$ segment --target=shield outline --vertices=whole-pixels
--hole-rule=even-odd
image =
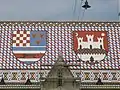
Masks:
[[[73,45],[72,48],[73,46],[73,51],[74,51],[76,55],[79,59],[78,61],[82,61],[85,62],[87,61],[85,61],[80,58],[79,57],[77,53],[78,50],[75,51],[74,44],[75,46],[75,42],[74,37],[77,37],[73,34],[75,34],[79,32],[105,32],[106,36],[106,38],[105,38],[107,42],[107,51],[105,48],[106,53],[106,57],[105,55],[104,59],[107,58],[108,55],[107,54],[109,50],[108,41],[108,36],[107,38],[108,31],[87,31],[83,30],[85,31],[81,30],[83,31],[77,30],[76,31],[72,31],[72,41]],[[99,62],[103,61],[104,60],[100,60]],[[89,62],[87,60],[88,64]],[[78,45],[78,42],[77,43]],[[98,63],[98,62],[97,61],[97,63]]]
[[[45,30],[40,30],[41,33],[42,32],[46,33],[45,34],[45,42],[46,46],[45,47],[45,51],[41,57],[38,58],[40,59],[35,61],[29,62],[25,62],[18,59],[18,57],[16,57],[15,53],[13,51],[13,32],[16,31],[28,31],[26,30],[13,30],[12,33],[11,37],[12,35],[12,37],[11,50],[13,54],[15,59],[20,62],[22,63],[29,64],[27,65],[33,64],[37,62],[42,59],[45,54],[46,54],[47,50],[47,31]],[[37,32],[39,32],[40,31],[36,31]],[[31,32],[31,31],[30,30],[30,32]]]

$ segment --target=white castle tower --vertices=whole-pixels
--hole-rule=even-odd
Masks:
[[[87,39],[88,42],[92,43],[93,41],[94,35],[86,35]]]
[[[106,53],[105,49],[104,51],[103,37],[97,37],[97,41],[94,41],[94,35],[87,35],[89,34],[86,35],[87,39],[87,41],[83,41],[83,37],[78,37],[78,34],[76,34],[78,43],[78,51],[79,49],[78,57],[84,61],[89,61],[92,57],[96,62],[96,60],[99,61],[104,59],[106,55],[105,51]]]
[[[96,48],[100,49],[104,49],[103,38],[104,37],[97,37],[97,41],[98,39],[97,43],[95,40],[94,42],[94,35],[88,35],[87,33],[86,38],[87,36],[87,41],[85,42],[83,41],[83,37],[77,37],[78,43],[78,49],[88,48],[89,49],[96,49]]]

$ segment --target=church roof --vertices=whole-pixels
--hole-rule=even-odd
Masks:
[[[120,50],[119,49],[119,31],[120,23],[116,22],[78,22],[80,21],[75,22],[71,21],[72,22],[50,22],[28,21],[9,21],[5,22],[0,22],[0,39],[1,37],[0,46],[1,46],[0,55],[2,62],[0,62],[1,67],[0,68],[1,69],[32,69],[36,70],[43,69],[51,69],[51,65],[52,67],[56,61],[60,52],[61,53],[63,54],[63,58],[67,65],[71,65],[70,68],[73,69],[114,69],[118,69],[120,68],[119,65],[116,65],[115,62],[119,64],[120,59],[119,58],[119,54],[118,54]],[[73,41],[74,37],[72,36],[74,32],[75,31],[95,31],[100,32],[98,31],[103,31],[107,32],[107,36],[109,49],[107,57],[104,61],[100,61],[97,65],[90,65],[89,63],[85,63],[82,61],[80,61],[75,52],[73,49]],[[12,40],[12,35],[11,35],[13,31],[17,31],[18,30],[37,31],[45,31],[47,32],[47,36],[46,38],[47,42],[46,47],[46,51],[43,57],[41,58],[37,61],[31,64],[27,64],[22,62],[18,60],[17,59],[13,53],[11,48]],[[87,52],[92,52],[98,53],[98,51],[99,50],[93,50],[93,51],[86,50],[86,54]],[[105,53],[104,51],[100,50],[99,51],[101,53]]]
[[[39,74],[43,74],[44,77],[46,77],[47,73],[51,70],[57,62],[60,52],[62,55],[62,60],[60,65],[64,65],[63,61],[64,61],[66,66],[68,66],[69,69],[75,77],[81,77],[81,80],[86,83],[87,82],[96,82],[97,78],[101,77],[104,82],[119,82],[119,78],[120,72],[119,73],[120,65],[120,61],[119,54],[120,50],[119,45],[120,23],[118,22],[83,22],[75,21],[67,22],[69,21],[64,22],[60,21],[56,22],[44,21],[43,22],[37,21],[2,21],[4,22],[0,22],[0,74],[4,74],[5,82],[25,82],[28,74],[30,74],[31,78],[31,79],[35,79],[32,81],[39,81]],[[11,46],[12,42],[12,35],[13,31],[18,31],[16,30],[25,31],[46,31],[46,50],[43,56],[37,61],[31,64],[27,64],[21,61],[19,61],[13,53]],[[90,31],[94,33],[95,32],[101,32],[103,31],[107,33],[108,49],[107,55],[104,60],[102,60],[97,63],[93,64],[84,62],[85,61],[80,60],[73,48],[74,48],[74,35],[73,37],[74,32],[80,32],[78,31],[82,31],[86,33]],[[86,53],[106,53],[102,50],[85,50]],[[77,52],[82,52],[83,54],[83,50]],[[14,77],[16,78],[11,78]]]

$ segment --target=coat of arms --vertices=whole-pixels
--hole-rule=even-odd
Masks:
[[[80,60],[88,62],[98,62],[105,59],[107,55],[108,50],[107,41],[107,33],[104,31],[76,31],[76,33],[75,31],[73,35],[74,39],[74,50],[77,55],[78,56]]]
[[[40,60],[41,57],[45,54],[46,50],[46,31],[22,31],[18,30],[20,31],[13,31],[12,38],[12,49],[13,53],[17,59],[18,60],[24,62],[28,64],[30,64],[36,61]]]

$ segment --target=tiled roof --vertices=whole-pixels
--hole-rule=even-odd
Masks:
[[[68,22],[60,22],[62,21],[56,22],[50,22],[28,21],[8,21],[4,22],[0,22],[0,69],[38,69],[42,68],[45,69],[50,67],[48,66],[40,66],[43,65],[54,65],[54,63],[57,59],[59,54],[62,54],[64,60],[68,65],[72,65],[71,68],[80,69],[120,69],[120,53],[119,55],[120,50],[119,46],[120,46],[119,38],[120,34],[120,23],[118,22],[72,22],[74,21]],[[75,53],[73,49],[73,37],[72,35],[73,31],[107,31],[108,47],[109,49],[107,55],[108,55],[106,59],[102,61],[101,60],[98,64],[92,65],[88,63],[84,63],[83,61],[79,61],[79,59]],[[13,55],[11,47],[12,41],[12,37],[11,35],[13,31],[17,31],[18,30],[37,31],[41,30],[47,32],[47,43],[46,52],[44,56],[38,61],[32,64],[30,64],[28,65],[22,62],[21,62]],[[102,52],[104,51],[99,51]]]

